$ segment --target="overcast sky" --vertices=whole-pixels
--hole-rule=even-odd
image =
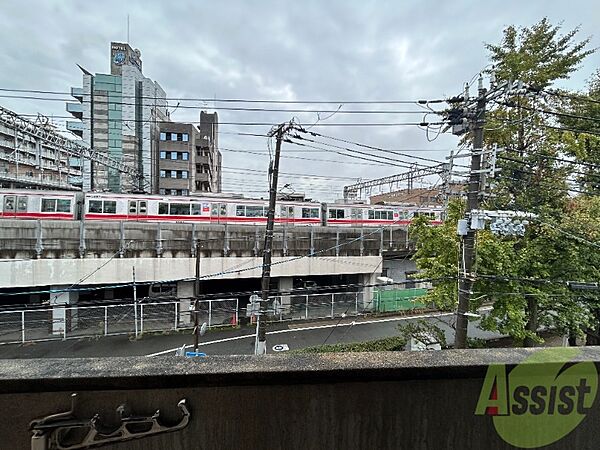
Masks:
[[[166,1],[101,2],[0,0],[0,43],[0,88],[66,91],[72,86],[81,86],[82,78],[77,63],[94,73],[109,73],[110,41],[127,41],[127,13],[130,17],[130,45],[141,50],[145,75],[159,82],[169,97],[339,101],[439,99],[460,93],[461,86],[489,63],[483,44],[500,42],[503,28],[510,24],[529,26],[546,16],[554,23],[562,22],[565,31],[581,25],[580,39],[591,35],[600,28],[600,9],[595,1],[489,1],[485,2],[383,1]],[[360,178],[370,179],[402,172],[403,168],[386,165],[375,165],[329,152],[307,152],[305,148],[284,144],[283,155],[322,160],[283,158],[281,168],[282,172],[313,174],[336,178],[297,178],[282,176],[280,186],[289,183],[294,190],[328,201],[341,196],[340,187]],[[325,127],[312,129],[326,135],[442,160],[457,143],[457,138],[443,135],[430,143],[424,131],[414,127]],[[227,132],[265,133],[270,128],[222,124],[220,139],[224,168],[267,169],[268,165],[266,138],[238,136]],[[318,121],[316,113],[218,111],[221,122],[284,122],[294,116],[305,126]],[[41,113],[51,116],[66,116],[64,102],[0,98],[0,104],[21,113]],[[423,113],[410,114],[337,114],[319,123],[394,122],[421,122]],[[266,176],[255,172],[245,175],[224,169],[224,189],[249,193],[266,188]],[[600,53],[587,58],[577,74],[562,86],[582,89],[586,80],[600,65]],[[423,111],[418,105],[342,105],[341,110],[380,109]],[[179,108],[171,118],[177,121],[198,122],[199,110]],[[340,105],[299,105],[283,107],[324,110],[335,109]],[[234,152],[227,149],[263,152],[263,156]],[[279,105],[254,104],[237,106],[283,108]],[[600,36],[593,36],[591,47],[600,47]],[[210,110],[215,104],[187,103]]]

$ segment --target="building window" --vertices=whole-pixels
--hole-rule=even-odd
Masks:
[[[170,155],[170,159],[173,160],[177,160],[178,158],[178,152],[171,152]]]
[[[176,196],[177,194],[177,190],[175,189],[171,189],[170,192],[171,195]]]
[[[181,171],[181,178],[186,179],[188,178],[188,171]]]
[[[189,135],[187,133],[183,133],[182,135],[182,139],[184,142],[188,142],[189,140]]]
[[[167,140],[167,137],[165,132],[161,132],[160,135],[160,140],[163,141]]]
[[[160,151],[160,159],[166,159],[166,152],[164,151]]]
[[[166,178],[166,171],[164,170],[160,170],[160,177],[162,178]]]
[[[171,139],[169,140],[173,141],[177,141],[178,139],[178,135],[180,134],[176,133],[171,133]]]
[[[183,160],[187,161],[189,158],[189,154],[188,152],[184,152],[180,155],[182,155],[182,160]]]
[[[175,170],[171,170],[170,173],[170,178],[177,178],[177,171]]]
[[[166,190],[164,189],[159,189],[159,194],[162,195],[166,195]]]
[[[185,189],[182,190],[182,195],[184,196],[188,196],[189,194],[189,190]],[[198,204],[194,204],[193,207],[193,209],[197,206],[199,209],[200,205]],[[193,212],[193,214],[200,214],[199,210],[198,208],[198,212]]]

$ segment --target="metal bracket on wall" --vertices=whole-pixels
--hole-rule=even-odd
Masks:
[[[69,411],[51,415],[32,421],[29,428],[32,432],[31,445],[31,450],[72,450],[93,448],[112,443],[122,442],[180,430],[188,426],[190,415],[185,399],[180,400],[177,405],[182,414],[181,420],[173,426],[166,426],[159,423],[160,410],[149,416],[135,416],[127,413],[125,404],[120,406],[116,409],[120,419],[120,425],[110,431],[100,424],[100,417],[97,413],[90,419],[78,419],[75,414],[77,394],[73,393],[71,397],[71,407]]]

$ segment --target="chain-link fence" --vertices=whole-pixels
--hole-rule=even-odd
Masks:
[[[125,334],[137,336],[150,332],[163,332],[194,328],[195,299],[179,299],[178,301],[160,302],[142,301],[135,303],[87,306],[59,305],[48,308],[0,311],[0,344],[91,337]],[[283,295],[271,297],[266,308],[267,321],[307,320],[351,316],[356,316],[372,310],[372,301],[364,302],[364,294],[360,292],[344,292],[340,293],[321,293],[302,295]],[[240,305],[237,298],[198,301],[198,324],[206,323],[209,328],[227,326],[237,326],[240,322],[240,316],[251,322],[256,319],[256,310],[252,311],[251,305]]]

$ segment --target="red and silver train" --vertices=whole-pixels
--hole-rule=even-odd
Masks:
[[[225,197],[189,197],[134,194],[88,193],[77,192],[0,189],[0,218],[16,219],[82,220],[205,223],[221,223],[259,225],[267,223],[268,200]],[[426,216],[432,224],[441,224],[443,212],[441,207],[419,207],[391,205],[342,204],[309,202],[278,201],[275,217],[276,223],[303,226],[307,225],[364,226],[407,225],[417,216]]]

